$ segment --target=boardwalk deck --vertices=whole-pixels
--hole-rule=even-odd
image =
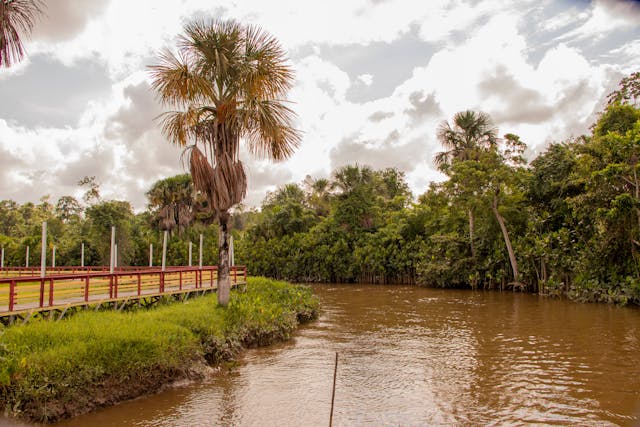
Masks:
[[[89,271],[71,274],[58,272],[48,275],[43,278],[31,276],[5,277],[0,278],[0,322],[8,324],[21,319],[25,321],[38,314],[55,315],[57,312],[60,319],[69,309],[75,310],[81,308],[111,306],[118,309],[131,304],[147,305],[156,301],[162,297],[187,298],[192,294],[216,291],[217,273],[217,266],[206,267],[174,267],[166,270],[145,268],[137,270],[122,270],[114,273]],[[246,268],[242,266],[232,267],[230,274],[232,286],[246,285]]]

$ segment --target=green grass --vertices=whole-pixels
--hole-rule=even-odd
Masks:
[[[0,402],[8,412],[35,421],[53,421],[153,391],[163,384],[187,376],[199,362],[214,364],[233,358],[242,347],[266,344],[288,338],[299,322],[313,319],[317,313],[318,303],[310,289],[261,278],[250,278],[247,292],[234,292],[227,308],[218,307],[215,294],[177,303],[163,305],[154,309],[129,312],[83,312],[60,322],[40,321],[6,328],[0,337]]]

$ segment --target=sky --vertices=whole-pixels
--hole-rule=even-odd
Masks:
[[[46,15],[36,23],[32,36],[26,39],[27,59],[9,69],[0,68],[0,198],[33,203],[48,195],[52,204],[62,195],[83,196],[77,181],[86,176],[95,176],[104,199],[129,200],[137,211],[146,208],[145,192],[158,180],[184,172],[180,149],[167,142],[155,118],[164,111],[150,87],[149,65],[157,64],[160,50],[173,47],[185,24],[195,19],[230,19],[259,26],[277,38],[287,52],[297,80],[288,96],[297,115],[295,125],[304,135],[299,149],[290,159],[278,163],[252,158],[245,150],[240,154],[248,173],[247,207],[259,206],[267,192],[291,182],[301,182],[305,177],[328,178],[335,169],[348,164],[368,165],[376,169],[394,167],[404,172],[414,195],[425,193],[430,182],[444,180],[433,164],[433,156],[442,149],[435,135],[439,123],[466,109],[488,112],[501,134],[517,133],[528,146],[527,155],[531,160],[549,144],[586,133],[622,77],[640,69],[640,1],[485,0],[449,1],[431,0],[267,1],[47,0]]]

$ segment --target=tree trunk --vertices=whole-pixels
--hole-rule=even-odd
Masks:
[[[230,280],[229,239],[230,235],[229,224],[229,215],[227,211],[219,213],[219,222],[218,257],[219,260],[218,265],[217,292],[218,296],[218,304],[222,306],[228,306],[230,295]]]
[[[468,209],[469,223],[469,235],[470,241],[471,255],[474,260],[475,260],[475,247],[474,243],[475,221],[474,214],[472,209]]]
[[[507,248],[512,269],[515,283],[519,283],[519,276],[517,262],[515,256],[508,233],[505,223],[504,219],[501,215],[498,210],[498,199],[497,192],[494,196],[492,206],[493,211],[502,231],[505,242]]]
[[[543,256],[541,259],[541,266],[542,284],[542,288],[540,292],[540,293],[544,294],[546,292],[547,272],[547,268],[546,264],[545,259]]]

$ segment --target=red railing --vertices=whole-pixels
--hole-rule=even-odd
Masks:
[[[109,272],[109,266],[65,266],[63,267],[46,267],[46,275],[71,274],[101,272]],[[28,267],[8,267],[0,268],[0,278],[5,277],[40,276],[41,269],[40,266],[32,266]],[[160,268],[159,266],[155,266],[151,267],[147,266],[123,266],[114,268],[115,272],[137,271],[144,270],[156,270]],[[164,270],[172,270],[184,268],[183,266],[167,266]]]
[[[0,278],[0,314],[29,310],[46,310],[60,306],[97,303],[103,301],[142,297],[177,293],[192,290],[216,288],[217,276],[217,266],[200,267],[173,267],[163,270],[157,267],[129,270],[122,268],[112,274],[105,272],[88,272],[72,274],[50,274],[44,277],[28,276]],[[246,283],[247,275],[246,266],[236,266],[230,268],[230,277],[232,284]]]

